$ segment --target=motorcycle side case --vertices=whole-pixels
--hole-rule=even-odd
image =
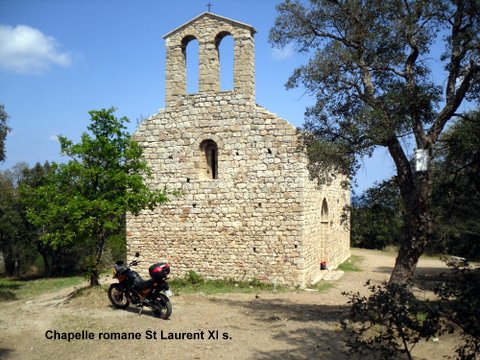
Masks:
[[[149,273],[152,279],[157,280],[162,280],[166,278],[170,272],[170,267],[168,263],[158,263],[151,265],[149,268]]]

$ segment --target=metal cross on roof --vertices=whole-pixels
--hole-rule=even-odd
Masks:
[[[206,6],[208,7],[208,12],[211,12],[211,8],[213,5],[210,1],[209,4],[208,2]]]

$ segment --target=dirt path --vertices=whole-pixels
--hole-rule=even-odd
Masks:
[[[322,293],[301,291],[288,293],[232,294],[215,296],[193,295],[180,295],[172,298],[174,316],[168,321],[159,320],[147,309],[138,317],[137,310],[131,307],[127,311],[115,310],[111,307],[105,294],[93,291],[85,298],[68,300],[72,289],[64,289],[56,293],[46,294],[28,301],[18,301],[2,303],[0,325],[0,359],[151,359],[160,357],[167,359],[330,359],[340,360],[352,358],[346,351],[339,322],[348,310],[347,299],[342,295],[342,291],[364,291],[364,283],[369,279],[375,282],[387,280],[394,262],[393,256],[378,252],[354,249],[352,253],[362,257],[362,272],[349,272],[336,282],[334,287]],[[441,337],[440,341],[420,344],[414,353],[417,359],[442,359],[452,346],[451,339]],[[419,292],[427,294],[422,288],[428,284],[431,274],[444,270],[445,266],[438,260],[427,259],[421,261],[418,268]],[[45,338],[53,332],[82,332],[87,338],[89,333],[95,339],[75,340],[55,340]],[[131,333],[141,339],[104,339],[114,332]],[[161,339],[170,333],[185,337],[184,339]]]

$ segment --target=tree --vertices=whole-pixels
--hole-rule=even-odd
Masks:
[[[37,255],[34,245],[31,238],[32,233],[30,225],[26,219],[25,214],[25,209],[22,203],[21,195],[18,190],[19,185],[23,180],[23,172],[28,168],[26,164],[22,163],[16,165],[13,169],[0,172],[0,249],[4,255],[6,273],[10,276],[19,276],[28,271],[34,260]]]
[[[433,231],[432,240],[427,247],[428,252],[454,255],[474,259],[480,259],[480,186],[480,110],[467,113],[450,126],[442,135],[434,148],[435,158],[432,164],[432,201],[431,210],[433,222]],[[390,244],[400,245],[404,223],[401,215],[405,209],[395,177],[367,189],[362,195],[353,197],[351,210],[352,216],[352,244],[361,247],[380,249]]]
[[[91,122],[88,127],[89,133],[83,133],[80,142],[76,144],[60,135],[61,153],[72,159],[64,164],[54,164],[45,185],[32,190],[34,206],[29,210],[29,217],[33,223],[46,229],[41,239],[54,247],[80,243],[88,249],[90,256],[89,267],[90,285],[97,285],[103,251],[108,237],[120,233],[124,227],[126,213],[130,212],[135,215],[147,207],[151,209],[158,204],[167,201],[167,196],[164,190],[151,190],[143,180],[152,174],[142,157],[142,149],[125,130],[126,117],[116,118],[114,114],[115,109],[90,111]]]
[[[434,231],[432,249],[464,257],[480,259],[480,124],[480,110],[469,112],[444,132],[435,148],[436,159],[433,165],[433,207]]]
[[[6,136],[10,129],[6,124],[8,118],[8,114],[6,112],[3,104],[0,104],[0,162],[4,161],[6,156],[5,151],[5,142]]]
[[[317,174],[319,169],[335,170],[351,176],[358,170],[360,156],[371,155],[376,147],[385,147],[396,165],[396,178],[405,208],[405,233],[389,283],[401,284],[408,283],[412,278],[419,258],[432,238],[431,201],[432,197],[431,170],[416,172],[408,156],[412,142],[417,149],[426,151],[429,163],[435,155],[432,150],[449,121],[462,115],[459,107],[466,99],[478,102],[480,90],[480,3],[476,0],[431,1],[395,0],[388,1],[372,0],[310,0],[306,2],[286,0],[277,7],[279,13],[270,34],[270,41],[279,48],[293,41],[300,52],[312,54],[309,63],[296,69],[287,84],[288,89],[304,84],[306,90],[317,96],[315,105],[307,109],[304,130],[312,170]],[[436,55],[431,51],[433,44],[443,45],[443,52],[439,59],[431,60]],[[431,67],[433,62],[444,64],[444,78],[434,82],[433,75],[441,77],[442,71]]]
[[[361,195],[352,197],[351,216],[351,229],[352,245],[363,248],[374,249],[383,249],[389,245],[399,245],[403,236],[403,221],[402,214],[404,210],[398,188],[394,181],[388,180],[374,186],[368,189]]]
[[[42,258],[44,267],[44,274],[50,276],[67,275],[78,272],[85,257],[85,251],[82,246],[69,244],[53,246],[49,243],[42,240],[42,236],[46,233],[46,229],[45,224],[34,225],[27,219],[27,210],[36,207],[35,198],[32,194],[36,188],[45,185],[49,177],[49,173],[53,169],[48,161],[43,164],[37,163],[31,168],[25,165],[21,166],[21,171],[19,175],[17,186],[22,218],[25,223],[26,232],[25,239],[28,243],[30,248],[35,249]],[[55,224],[60,228],[62,223]]]

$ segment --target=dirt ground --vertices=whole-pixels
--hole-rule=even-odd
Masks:
[[[374,283],[387,280],[394,263],[394,256],[382,252],[353,249],[351,253],[361,256],[361,272],[348,272],[329,289],[324,292],[296,291],[284,293],[232,294],[207,296],[202,294],[172,296],[173,312],[171,319],[167,321],[154,317],[151,311],[146,309],[139,317],[137,308],[131,307],[127,310],[116,310],[111,307],[106,295],[93,292],[88,296],[71,300],[72,289],[64,289],[58,292],[46,294],[27,301],[23,300],[2,303],[0,313],[0,359],[182,359],[351,359],[355,357],[347,353],[344,343],[345,336],[341,331],[340,322],[348,310],[347,300],[341,293],[345,291],[365,291],[364,284],[370,278]],[[416,359],[442,359],[447,354],[451,354],[455,339],[442,336],[438,341],[422,343],[415,348],[414,355]],[[446,269],[441,261],[433,259],[422,259],[417,270],[418,290],[419,296],[429,296],[423,289],[433,275]],[[82,332],[87,339],[62,340],[46,339],[53,332]],[[113,332],[131,332],[141,339],[103,339]],[[183,337],[193,336],[193,339],[164,339],[171,332]],[[89,332],[93,338],[88,340]]]

